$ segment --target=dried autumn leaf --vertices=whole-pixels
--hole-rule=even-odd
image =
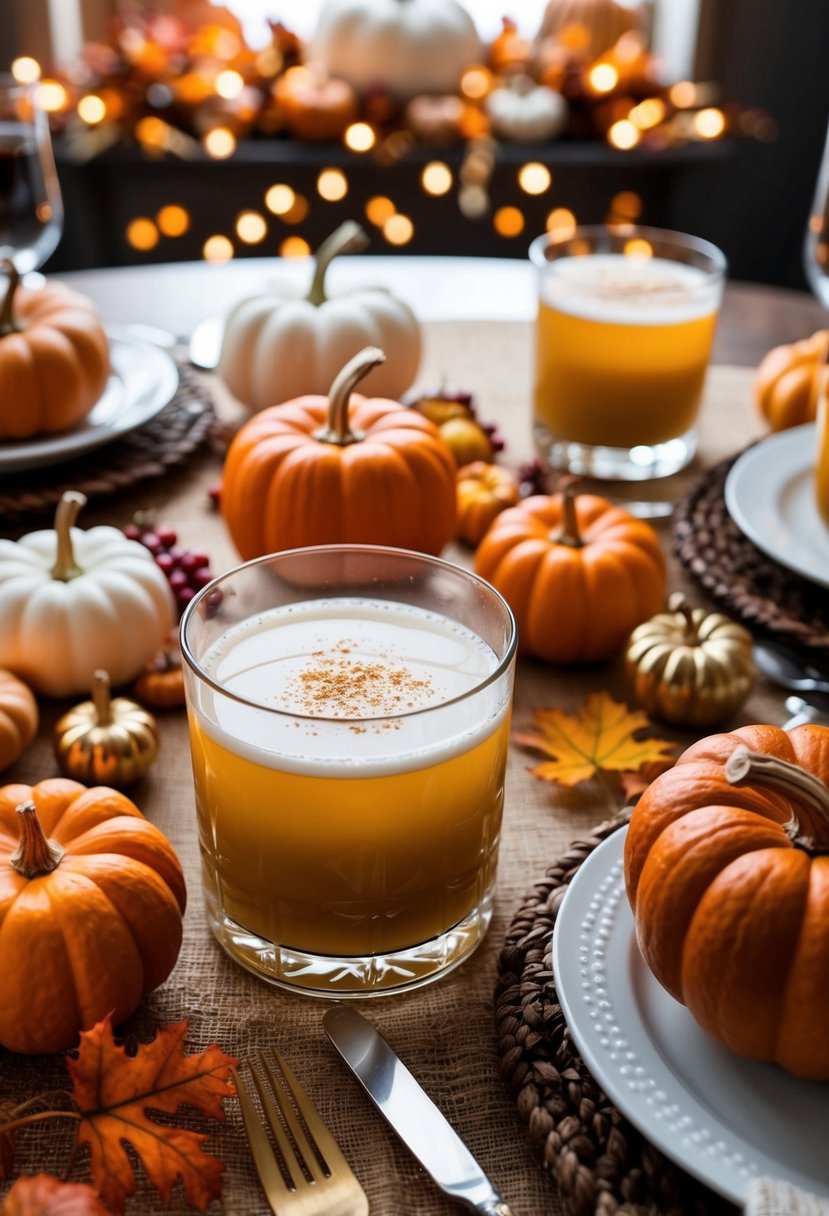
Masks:
[[[639,771],[643,765],[662,760],[673,755],[675,747],[667,741],[650,737],[635,739],[636,733],[653,725],[642,711],[630,711],[624,703],[615,702],[605,691],[589,694],[581,709],[572,716],[557,708],[535,710],[533,714],[538,732],[516,732],[513,739],[520,745],[550,756],[550,760],[530,770],[534,776],[570,787],[592,777],[599,771]]]
[[[141,1045],[133,1058],[114,1039],[109,1017],[82,1035],[77,1057],[66,1061],[73,1083],[73,1099],[81,1117],[78,1132],[78,1145],[88,1144],[91,1155],[90,1166],[94,1184],[105,1204],[115,1213],[123,1213],[126,1199],[138,1189],[133,1168],[123,1142],[127,1140],[140,1158],[150,1180],[168,1204],[174,1184],[180,1177],[188,1203],[203,1211],[221,1192],[224,1165],[201,1149],[206,1135],[154,1121],[148,1112],[174,1113],[183,1105],[223,1121],[222,1101],[236,1093],[229,1076],[236,1062],[214,1045],[202,1052],[185,1056],[186,1021],[160,1029],[152,1043]]]
[[[109,1216],[93,1188],[85,1184],[66,1183],[44,1173],[31,1177],[20,1177],[9,1191],[2,1209],[3,1216]]]

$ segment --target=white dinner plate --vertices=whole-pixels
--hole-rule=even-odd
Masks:
[[[657,983],[640,955],[624,886],[623,855],[626,828],[615,832],[592,852],[574,877],[560,908],[554,933],[553,960],[557,991],[568,1026],[590,1072],[620,1110],[663,1153],[714,1190],[742,1206],[748,1181],[762,1175],[784,1180],[829,1198],[829,1155],[825,1144],[829,1119],[829,1083],[801,1081],[776,1066],[742,1060],[705,1034],[684,1008]]]
[[[157,415],[173,398],[179,383],[178,370],[171,356],[157,345],[117,329],[108,329],[112,373],[104,392],[88,415],[70,431],[22,442],[0,442],[0,473],[17,472],[64,462],[114,440],[141,426]]]
[[[816,447],[816,425],[808,424],[771,435],[745,451],[730,469],[725,482],[725,501],[731,517],[743,533],[760,549],[779,563],[808,579],[824,586],[829,586],[829,529],[818,513],[814,490],[814,471]]]

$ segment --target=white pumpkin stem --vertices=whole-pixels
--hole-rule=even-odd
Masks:
[[[35,803],[30,800],[17,806],[16,810],[20,834],[20,841],[17,849],[8,860],[13,869],[27,879],[53,871],[61,861],[65,851],[60,845],[46,837],[39,819]]]
[[[335,230],[321,245],[314,256],[315,268],[310,288],[306,298],[308,302],[316,306],[323,304],[327,298],[325,291],[325,277],[330,264],[335,257],[343,253],[352,252],[360,252],[368,246],[369,240],[364,230],[354,221],[346,221]]]
[[[110,681],[108,673],[102,669],[97,669],[93,674],[93,682],[91,694],[96,716],[96,726],[104,726],[113,722],[111,704]]]
[[[80,511],[87,502],[86,496],[76,491],[65,491],[57,507],[55,521],[56,543],[56,559],[51,571],[52,578],[68,582],[83,572],[75,561],[71,530]]]
[[[553,535],[552,539],[557,543],[562,544],[575,548],[582,548],[584,543],[580,534],[575,503],[577,478],[564,478],[559,484],[563,498],[562,509],[562,526],[559,532]]]
[[[0,338],[19,331],[20,327],[16,324],[14,316],[14,298],[21,279],[19,272],[11,259],[7,258],[0,263],[0,268],[8,277],[8,284],[0,311]]]
[[[670,612],[684,617],[684,642],[688,645],[695,645],[699,639],[693,616],[693,610],[682,592],[675,592],[669,597],[668,608]]]
[[[342,368],[335,379],[329,392],[328,417],[326,426],[314,433],[314,438],[322,442],[343,446],[360,441],[364,437],[358,432],[352,431],[349,424],[349,406],[351,393],[359,382],[376,366],[383,363],[387,357],[380,348],[368,346],[362,349]]]
[[[817,812],[825,827],[829,830],[829,788],[814,774],[799,766],[776,757],[752,751],[744,745],[739,745],[731,754],[725,764],[725,776],[730,783],[735,785],[747,780],[771,787],[789,796],[809,803]],[[795,814],[782,826],[792,841],[810,852],[827,852],[827,846],[810,837],[800,835],[800,824]]]

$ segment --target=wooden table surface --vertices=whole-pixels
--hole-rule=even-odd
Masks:
[[[611,813],[606,791],[589,782],[569,792],[542,784],[529,775],[527,754],[516,749],[511,753],[495,918],[487,940],[472,959],[441,982],[403,997],[373,1001],[368,1011],[470,1145],[518,1216],[560,1211],[556,1189],[531,1151],[527,1129],[500,1081],[492,1012],[499,946],[523,895],[575,838]],[[226,1051],[241,1056],[272,1040],[283,1048],[343,1145],[369,1195],[374,1216],[416,1213],[445,1216],[457,1210],[424,1177],[343,1073],[320,1027],[321,1003],[271,989],[227,961],[209,935],[201,906],[199,864],[184,714],[163,715],[160,761],[132,793],[144,812],[170,836],[185,865],[190,897],[182,956],[169,981],[144,1004],[140,1027],[189,1018],[192,1041],[199,1047],[217,1039]],[[524,263],[464,264],[458,259],[364,259],[352,259],[349,275],[370,269],[372,279],[410,285],[426,325],[422,383],[435,384],[442,374],[477,393],[483,417],[497,419],[508,439],[505,464],[526,460],[530,450],[529,401],[532,281]],[[200,317],[217,314],[262,275],[262,267],[239,263],[223,278],[204,265],[105,271],[63,276],[99,300],[110,323],[141,322],[185,333]],[[149,508],[177,527],[184,547],[207,547],[217,574],[237,561],[220,519],[209,507],[205,490],[220,475],[221,457],[206,448],[168,478],[136,486],[114,499],[91,501],[80,524],[126,524],[136,509]],[[808,335],[823,322],[821,311],[811,299],[794,293],[738,285],[728,288],[717,340],[716,361],[750,368],[771,344]],[[693,468],[673,482],[673,494],[683,492],[707,465],[742,447],[763,432],[753,407],[748,370],[714,368],[702,417],[700,453]],[[522,660],[517,673],[514,724],[526,727],[533,708],[557,704],[572,710],[596,687],[625,695],[619,662],[563,671]],[[222,1211],[230,1214],[266,1212],[234,1109],[207,1146],[228,1165]],[[57,1058],[25,1059],[0,1050],[0,1101],[8,1092],[19,1098],[60,1083],[62,1064]],[[49,734],[64,704],[43,700],[41,735],[3,780],[32,782],[55,773]],[[66,1153],[57,1134],[46,1140],[32,1131],[21,1139],[20,1168],[57,1167]],[[784,720],[783,695],[761,679],[736,722]],[[668,522],[657,525],[669,563],[670,587],[683,587],[705,602],[672,555]],[[144,1186],[127,1210],[146,1214],[164,1210],[153,1192]],[[473,319],[464,319],[464,304],[444,295],[447,282],[471,294]],[[469,553],[453,547],[447,556],[468,564]],[[233,406],[218,393],[221,411],[233,418]]]

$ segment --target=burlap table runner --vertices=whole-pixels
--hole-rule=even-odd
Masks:
[[[438,983],[411,994],[369,1002],[365,1008],[485,1166],[517,1216],[560,1212],[554,1185],[531,1152],[523,1123],[499,1077],[492,1010],[497,956],[513,914],[532,885],[569,843],[617,810],[600,784],[585,783],[570,792],[540,783],[527,773],[530,758],[516,748],[510,758],[495,918],[487,940],[470,961]],[[186,1017],[195,1049],[216,1040],[227,1052],[243,1057],[257,1048],[277,1043],[324,1114],[368,1193],[372,1214],[447,1216],[458,1209],[441,1196],[387,1129],[338,1060],[321,1027],[323,1003],[270,988],[229,962],[207,931],[202,906],[188,746],[183,711],[162,717],[163,744],[159,762],[131,794],[143,811],[171,837],[188,877],[189,899],[182,955],[169,981],[147,1001],[129,1027],[141,1031]],[[530,327],[522,323],[453,323],[427,326],[422,383],[435,385],[442,377],[475,391],[483,418],[496,418],[509,443],[504,459],[516,463],[530,456]],[[205,450],[164,480],[88,507],[81,524],[126,523],[135,509],[150,509],[177,527],[183,546],[208,548],[217,574],[235,563],[235,555],[205,491],[220,473],[220,457]],[[721,366],[712,370],[703,414],[701,452],[693,467],[658,490],[679,498],[702,470],[760,434],[750,399],[748,371]],[[621,698],[624,686],[619,662],[585,669],[554,669],[524,660],[517,674],[514,724],[527,724],[532,709],[556,703],[575,710],[588,691],[605,688]],[[229,1103],[227,1125],[213,1132],[207,1147],[227,1164],[222,1213],[267,1213],[233,1103]],[[0,1095],[21,1098],[63,1083],[63,1069],[59,1058],[25,1059],[0,1050]],[[67,1159],[67,1141],[56,1124],[20,1137],[19,1170],[62,1169]],[[56,772],[49,741],[52,726],[65,704],[44,705],[40,739],[2,780],[32,782]],[[760,681],[738,721],[784,720],[782,694]],[[703,598],[671,553],[670,524],[657,524],[671,569],[671,587],[683,587],[700,603]],[[156,1194],[144,1185],[129,1210],[150,1214],[165,1210]],[[470,554],[457,550],[448,555],[468,563]],[[219,408],[232,418],[226,401]]]

